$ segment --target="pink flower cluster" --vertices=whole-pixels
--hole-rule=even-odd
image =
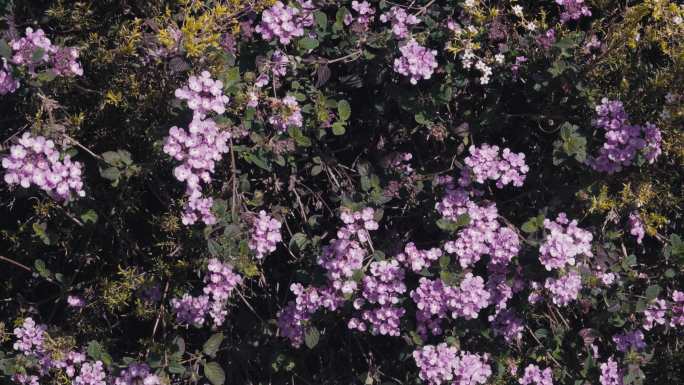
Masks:
[[[566,306],[572,301],[576,300],[582,287],[582,280],[580,274],[575,271],[571,271],[557,278],[550,277],[546,279],[544,287],[550,292],[553,303],[559,306]]]
[[[318,259],[318,264],[327,270],[327,275],[331,285],[335,289],[347,294],[354,292],[357,288],[357,284],[352,278],[355,271],[360,270],[363,266],[363,261],[366,256],[366,252],[357,241],[348,239],[336,239],[331,241],[329,245],[324,247],[322,254]]]
[[[9,155],[2,158],[2,167],[7,170],[4,176],[5,182],[10,185],[19,185],[24,188],[29,188],[33,183],[52,197],[60,201],[68,201],[74,196],[85,197],[82,179],[82,164],[72,161],[69,155],[60,153],[54,142],[41,136],[34,137],[29,133],[24,133],[15,146],[11,146]]]
[[[630,229],[630,234],[635,237],[638,244],[641,244],[645,235],[645,228],[644,223],[639,214],[638,211],[634,211],[629,215],[628,222]]]
[[[499,312],[494,316],[489,317],[494,335],[502,336],[507,343],[514,343],[521,340],[524,327],[523,320],[518,317],[511,309],[506,309]]]
[[[282,225],[281,222],[267,214],[264,210],[261,210],[258,217],[254,219],[250,233],[250,238],[248,246],[254,252],[257,259],[262,259],[267,255],[276,250],[277,243],[282,241],[281,233],[280,230]]]
[[[542,371],[538,365],[530,364],[525,368],[524,372],[523,377],[517,381],[522,385],[553,385],[553,374],[551,368],[546,368]]]
[[[227,103],[229,102],[229,98],[223,94],[223,82],[219,80],[215,80],[211,78],[211,74],[207,71],[203,71],[200,76],[191,75],[188,80],[188,84],[175,90],[175,94],[176,98],[186,101],[190,109],[204,118],[204,115],[212,111],[218,114],[223,114]]]
[[[300,346],[303,341],[305,327],[313,314],[321,308],[336,310],[344,300],[344,295],[350,295],[358,289],[358,282],[353,279],[354,273],[363,269],[363,262],[368,252],[362,247],[362,243],[370,242],[369,231],[377,229],[378,225],[374,218],[374,210],[370,208],[362,208],[361,210],[353,211],[346,209],[341,210],[340,217],[345,224],[337,233],[339,238],[331,240],[329,244],[323,248],[322,254],[318,259],[317,263],[327,271],[328,283],[324,286],[319,288],[313,287],[304,288],[301,284],[293,284],[290,289],[296,296],[295,301],[290,301],[286,307],[278,313],[278,325],[282,335],[289,339],[292,345],[296,347]],[[367,321],[374,325],[392,325],[400,316],[394,308],[389,309],[381,308],[369,311]],[[394,269],[389,268],[377,270],[379,274],[385,278],[388,271],[396,273]],[[380,297],[376,298],[371,295],[372,291],[367,291],[372,299],[379,301]],[[357,324],[353,323],[348,327],[358,329]],[[381,286],[387,290],[389,286]],[[380,326],[376,330],[380,333]],[[371,282],[378,284],[377,280]]]
[[[598,117],[593,124],[598,128],[605,130],[605,142],[600,149],[597,157],[588,158],[587,162],[594,170],[611,174],[622,170],[622,168],[632,164],[638,151],[641,151],[644,157],[649,163],[653,163],[661,153],[662,136],[660,131],[655,125],[647,123],[643,126],[629,124],[629,117],[620,101],[613,101],[603,98],[601,104],[596,107]]]
[[[207,314],[212,318],[213,322],[217,327],[224,323],[227,312],[226,308],[228,301],[233,291],[242,281],[241,276],[233,271],[232,266],[217,259],[210,259],[207,266],[208,274],[204,277],[205,287],[202,289],[204,294],[197,297],[194,297],[186,293],[180,300],[175,298],[171,300],[171,307],[175,310],[178,321],[185,324],[191,324],[198,327],[203,326]]]
[[[458,385],[468,385],[485,384],[492,373],[490,365],[487,362],[488,358],[487,354],[482,355],[474,354],[467,352],[458,352],[457,348],[447,346],[444,342],[436,346],[430,345],[425,345],[420,349],[413,352],[413,356],[419,369],[419,378],[431,385],[440,385],[446,383],[452,383]]]
[[[410,77],[410,83],[414,85],[421,79],[430,79],[434,71],[438,66],[436,59],[437,54],[437,50],[430,50],[422,46],[412,39],[400,46],[401,57],[394,59],[394,70],[399,74]]]
[[[48,328],[44,325],[37,325],[32,318],[26,318],[21,326],[14,329],[14,334],[17,339],[12,348],[21,352],[26,355],[33,355],[45,352],[44,351],[45,333]]]
[[[69,47],[60,47],[53,45],[42,29],[34,30],[28,26],[25,31],[25,36],[17,39],[13,39],[9,44],[12,51],[12,55],[9,65],[4,58],[0,72],[0,95],[14,92],[19,86],[19,82],[13,78],[11,65],[18,66],[25,66],[31,75],[35,75],[37,69],[43,65],[47,65],[47,70],[59,76],[79,76],[83,75],[83,70],[78,61],[79,54],[77,49]]]
[[[328,287],[320,289],[313,287],[306,288],[300,284],[295,283],[291,285],[290,289],[296,297],[294,301],[290,301],[286,307],[277,313],[277,324],[283,337],[288,338],[293,347],[299,347],[304,341],[304,331],[312,315],[322,308],[330,310],[336,310],[344,300],[334,288]]]
[[[159,377],[151,371],[150,367],[146,364],[140,364],[134,363],[129,365],[126,369],[122,371],[118,377],[114,381],[114,385],[160,385],[161,381]]]
[[[464,159],[464,163],[469,167],[476,182],[483,184],[487,179],[495,181],[498,188],[502,188],[506,185],[511,184],[517,187],[522,186],[529,168],[525,162],[525,153],[514,153],[506,147],[500,154],[498,145],[491,146],[485,143],[478,147],[470,146],[469,151],[470,155]]]
[[[652,329],[655,325],[664,325],[666,322],[666,318],[667,304],[665,300],[661,299],[656,299],[651,303],[650,303],[644,311],[645,318],[643,324],[643,329],[648,331]]]
[[[415,272],[419,272],[426,268],[430,267],[431,263],[437,261],[443,254],[441,249],[437,248],[432,248],[428,250],[421,250],[417,248],[413,242],[410,242],[405,245],[404,252],[397,254],[395,258],[408,268]]]
[[[348,323],[348,328],[362,331],[368,330],[368,326],[365,322],[369,323],[373,334],[400,336],[400,318],[405,314],[405,310],[400,306],[396,306],[400,300],[400,296],[406,292],[406,287],[404,283],[404,271],[399,265],[398,260],[387,260],[370,263],[370,275],[365,276],[363,280],[362,298],[358,298],[354,303],[354,308],[360,310],[365,304],[380,305],[371,309],[363,310],[361,320],[353,317]]]
[[[599,378],[601,385],[623,385],[623,376],[622,372],[619,368],[616,361],[615,362],[611,356],[607,362],[601,364],[600,367],[601,373]]]
[[[491,294],[486,290],[483,278],[468,272],[458,287],[452,287],[445,284],[440,279],[432,280],[423,277],[419,281],[419,286],[409,294],[416,304],[417,310],[416,317],[418,325],[417,330],[423,336],[427,336],[428,330],[434,335],[442,334],[441,321],[449,315],[454,319],[460,317],[468,319],[476,319],[480,311],[488,306]]]
[[[73,384],[76,385],[107,385],[105,380],[106,376],[103,365],[102,361],[97,361],[93,363],[86,362],[82,364],[79,374],[75,378]]]
[[[640,330],[636,330],[632,331],[626,331],[620,334],[615,335],[611,338],[616,345],[617,350],[621,352],[627,352],[630,350],[640,351],[646,348],[646,344],[644,341],[644,333]]]
[[[408,14],[404,8],[397,6],[393,6],[388,12],[384,13],[380,16],[380,22],[385,23],[390,22],[392,27],[392,31],[396,39],[404,39],[408,37],[410,26],[419,24],[421,21],[414,15]]]
[[[561,19],[562,23],[564,23],[575,20],[579,20],[583,16],[591,16],[592,14],[588,7],[584,4],[584,0],[556,0],[556,3],[562,6]]]
[[[287,45],[295,38],[304,36],[304,27],[311,26],[310,13],[307,9],[300,10],[299,8],[292,7],[284,4],[280,1],[276,1],[273,6],[263,11],[261,18],[261,23],[255,28],[256,32],[260,33],[264,40],[272,40],[276,39],[282,44]]]
[[[358,15],[355,20],[351,13],[346,13],[344,20],[345,25],[351,25],[354,21],[363,29],[367,29],[372,21],[374,20],[375,10],[372,6],[368,1],[361,1],[353,0],[352,3],[351,8],[358,13]]]
[[[13,348],[32,360],[36,363],[39,376],[23,374],[18,374],[12,377],[13,381],[20,384],[38,384],[42,377],[48,376],[52,370],[56,369],[60,370],[60,376],[64,375],[75,384],[84,385],[104,385],[106,376],[102,362],[86,362],[86,354],[73,350],[65,351],[48,343],[47,326],[36,324],[32,318],[26,318],[20,327],[14,328],[14,334],[16,338]],[[150,385],[160,385],[154,383]]]
[[[555,221],[544,219],[544,228],[550,231],[539,248],[540,256],[540,261],[548,271],[555,269],[561,269],[568,265],[574,266],[576,261],[575,258],[580,255],[592,256],[591,248],[591,244],[593,237],[591,233],[578,227],[576,219],[569,222],[565,213],[559,213]]]
[[[12,69],[7,63],[6,59],[2,58],[2,65],[0,68],[0,95],[4,95],[15,92],[19,88],[20,84],[19,81],[14,78],[12,73]]]
[[[674,290],[672,294],[672,302],[673,302],[671,310],[672,312],[672,316],[670,324],[673,327],[684,327],[684,292],[676,290]]]
[[[269,117],[269,123],[281,133],[287,132],[289,127],[297,127],[301,128],[303,124],[303,118],[299,104],[293,96],[288,95],[281,100],[276,100],[274,103],[274,114]]]
[[[230,133],[221,130],[212,119],[205,119],[202,111],[206,112],[199,103],[187,131],[174,125],[169,131],[169,136],[165,138],[163,151],[176,160],[183,162],[174,169],[174,175],[178,181],[186,182],[186,193],[188,200],[182,215],[183,224],[189,225],[193,224],[199,219],[209,226],[217,221],[211,210],[213,203],[213,198],[203,196],[201,183],[210,183],[216,162],[221,160],[223,154],[230,150],[226,143],[231,137]]]

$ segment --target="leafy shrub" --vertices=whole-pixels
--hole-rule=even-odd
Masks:
[[[684,7],[664,0],[618,2],[605,0],[410,2],[368,1],[177,0],[173,1],[0,1],[4,16],[0,43],[1,147],[3,181],[0,185],[0,293],[0,371],[4,382],[26,384],[269,384],[273,383],[376,384],[676,384],[684,381],[684,247],[682,223],[684,152]]]

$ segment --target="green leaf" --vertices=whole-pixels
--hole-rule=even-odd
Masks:
[[[103,347],[102,346],[98,341],[93,340],[88,343],[87,349],[87,353],[92,359],[97,360],[101,360],[102,357],[105,352]]]
[[[169,364],[168,369],[170,373],[177,374],[181,374],[185,373],[185,368],[180,362],[176,361],[171,361]]]
[[[338,122],[333,123],[332,128],[333,134],[337,136],[340,136],[345,134],[346,130],[344,124],[344,123],[338,121]]]
[[[120,156],[118,152],[116,151],[108,151],[101,154],[101,155],[105,162],[111,165],[116,165],[119,161],[120,160]]]
[[[301,39],[298,42],[299,47],[305,50],[312,50],[318,47],[320,45],[319,44],[318,40],[309,37],[305,37]]]
[[[203,352],[209,356],[214,358],[219,349],[224,337],[223,333],[219,332],[214,334],[204,343],[203,348]]]
[[[320,337],[320,333],[316,327],[311,327],[306,330],[305,335],[305,342],[306,346],[310,349],[312,349],[318,344]]]
[[[8,60],[11,59],[12,54],[12,50],[6,40],[2,39],[0,39],[0,56]]]
[[[114,167],[110,167],[105,169],[100,169],[100,175],[104,178],[108,180],[115,181],[119,179],[121,175],[121,174],[118,168]]]
[[[36,75],[36,79],[41,82],[49,82],[53,80],[57,77],[57,75],[54,71],[50,70],[46,70],[41,72]]]
[[[647,288],[645,293],[646,299],[649,302],[657,298],[660,293],[662,289],[659,285],[652,285]]]
[[[34,261],[34,267],[40,276],[45,278],[49,278],[51,274],[51,273],[47,268],[45,262],[40,259],[38,259]]]
[[[203,368],[205,377],[214,385],[223,385],[225,382],[225,372],[217,362],[209,362],[204,364]]]
[[[422,125],[426,125],[428,122],[428,121],[423,113],[422,112],[420,113],[415,114],[414,118],[417,123]]]
[[[315,176],[320,174],[323,170],[322,166],[318,165],[314,165],[311,170],[311,176]]]
[[[324,31],[327,25],[327,16],[324,12],[320,11],[315,11],[314,16],[317,26]]]
[[[341,120],[345,121],[349,119],[351,115],[351,108],[349,103],[345,100],[340,100],[337,105],[337,109],[339,117]]]
[[[532,217],[534,218],[531,218],[527,221],[521,226],[521,230],[526,233],[532,233],[536,232],[539,228],[536,217]]]
[[[98,219],[98,215],[95,211],[91,209],[81,215],[81,220],[85,223],[96,223]]]
[[[43,59],[43,58],[45,54],[45,49],[44,49],[40,47],[36,48],[32,54],[32,62],[36,63],[37,62]]]
[[[47,224],[38,222],[36,222],[32,224],[33,231],[34,229],[34,234],[46,245],[50,245],[51,243],[51,239],[48,233],[47,232]]]

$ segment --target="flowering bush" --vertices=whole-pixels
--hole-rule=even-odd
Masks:
[[[613,385],[683,383],[684,375],[684,260],[682,171],[684,167],[684,7],[673,1],[457,1],[183,0],[163,2],[0,1],[0,120],[0,272],[0,383],[101,385],[244,384]]]

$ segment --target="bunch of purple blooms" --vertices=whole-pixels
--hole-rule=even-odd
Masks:
[[[260,24],[255,28],[256,32],[260,33],[264,40],[277,40],[282,44],[288,45],[295,38],[304,37],[304,28],[310,26],[312,23],[311,11],[306,3],[301,9],[284,4],[280,1],[276,1],[273,6],[263,11]]]
[[[571,271],[557,278],[550,277],[546,279],[544,287],[550,292],[553,303],[559,306],[566,306],[577,298],[582,287],[582,280],[580,274],[575,271]]]
[[[400,46],[401,57],[394,59],[394,70],[399,74],[410,77],[410,83],[415,85],[421,79],[430,79],[434,71],[438,66],[436,59],[437,54],[437,50],[430,50],[420,45],[414,40],[410,40]]]
[[[281,222],[267,214],[264,210],[260,210],[258,218],[254,218],[250,233],[250,238],[248,246],[254,252],[257,259],[262,259],[267,255],[276,250],[276,244],[282,240],[280,229],[282,225]]]
[[[468,385],[485,384],[492,374],[490,365],[487,362],[488,358],[488,354],[480,355],[462,351],[460,354],[456,348],[447,346],[444,342],[436,346],[430,345],[425,345],[421,349],[414,351],[413,356],[419,369],[419,378],[425,381],[430,385],[440,385],[446,383],[451,383],[459,385]]]
[[[517,381],[522,385],[553,385],[553,373],[551,368],[546,368],[542,370],[539,366],[533,364],[529,364],[524,371],[523,377]]]
[[[478,147],[470,146],[469,151],[470,155],[465,158],[464,162],[472,173],[474,180],[482,185],[487,179],[495,181],[498,188],[502,188],[506,185],[511,184],[517,187],[522,187],[529,168],[525,162],[525,157],[524,153],[513,153],[510,149],[506,148],[500,153],[499,147],[495,145],[491,146],[485,143]]]
[[[644,223],[640,216],[638,211],[634,211],[629,214],[628,222],[630,229],[630,234],[635,237],[638,244],[641,244],[645,235],[645,228]]]
[[[151,371],[150,367],[146,364],[142,364],[132,363],[125,369],[121,373],[114,381],[114,385],[136,385],[140,384],[145,385],[160,385],[161,381],[159,377]]]
[[[368,1],[361,1],[353,0],[351,6],[352,10],[356,11],[358,15],[355,20],[349,11],[345,16],[344,20],[345,25],[351,25],[355,21],[363,30],[368,29],[370,23],[374,20],[375,10],[372,6]]]
[[[601,104],[596,107],[598,117],[594,123],[595,127],[605,130],[605,142],[600,149],[597,157],[588,158],[587,162],[594,170],[611,174],[619,171],[632,164],[639,150],[649,163],[653,163],[661,153],[662,136],[660,131],[655,125],[647,123],[643,126],[629,124],[629,117],[624,109],[622,102],[609,100],[604,97]]]
[[[592,14],[589,8],[584,4],[584,0],[556,0],[556,3],[562,6],[561,18],[561,22],[564,23],[571,21],[578,20],[583,16],[591,16]]]
[[[204,197],[201,183],[210,183],[216,162],[221,160],[223,154],[229,151],[227,144],[231,134],[220,130],[214,121],[210,119],[202,120],[199,114],[195,114],[193,120],[188,127],[188,131],[175,126],[170,129],[169,135],[165,140],[163,150],[168,155],[181,162],[174,170],[174,175],[178,181],[186,182],[186,193],[188,200],[182,218],[183,223],[187,225],[193,224],[200,218],[207,225],[213,224],[217,221],[211,210],[213,199]]]
[[[204,294],[197,297],[194,297],[187,293],[180,299],[175,298],[171,300],[171,306],[174,310],[178,321],[184,324],[191,324],[198,327],[204,324],[207,314],[212,318],[215,325],[219,326],[224,323],[227,312],[226,307],[231,294],[242,281],[242,277],[238,274],[234,272],[232,266],[219,260],[214,258],[209,260],[207,268],[208,272],[204,278],[205,286],[203,289]]]
[[[42,29],[34,30],[29,26],[25,31],[25,36],[11,40],[9,44],[12,51],[9,63],[4,59],[0,71],[0,95],[12,93],[18,89],[19,83],[13,76],[12,66],[25,67],[30,75],[36,75],[36,70],[43,66],[47,66],[46,70],[56,75],[70,77],[83,75],[83,70],[78,60],[79,54],[77,48],[54,46]]]
[[[410,26],[419,24],[422,21],[414,15],[408,14],[404,8],[397,6],[393,6],[388,12],[384,13],[380,16],[380,22],[385,23],[390,22],[394,36],[398,39],[404,39],[408,37]]]
[[[370,266],[370,275],[363,277],[362,297],[354,301],[354,308],[360,310],[366,304],[380,306],[363,310],[361,320],[353,317],[348,324],[348,328],[363,331],[367,330],[367,326],[363,321],[369,322],[373,334],[397,336],[400,334],[399,325],[400,318],[405,314],[405,310],[400,306],[396,306],[400,300],[400,296],[406,292],[406,286],[404,282],[404,271],[400,266],[397,260],[385,260],[377,262],[372,262]]]
[[[611,356],[607,362],[601,364],[600,367],[601,372],[599,380],[602,385],[623,385],[623,374],[618,365],[616,361],[615,362]]]
[[[211,78],[211,74],[207,71],[203,71],[200,76],[191,75],[188,80],[188,84],[175,90],[175,95],[178,99],[187,101],[188,107],[203,118],[206,114],[212,111],[218,114],[224,114],[226,105],[229,101],[229,97],[223,94],[223,82],[219,80],[215,80]]]
[[[269,118],[269,122],[278,132],[282,133],[287,132],[289,127],[302,127],[303,123],[303,118],[299,104],[293,96],[289,95],[280,100],[274,100],[274,113]]]
[[[590,232],[582,229],[577,226],[577,221],[573,220],[569,222],[565,213],[559,213],[555,221],[544,219],[544,226],[549,232],[540,247],[540,261],[548,271],[555,269],[561,269],[568,265],[575,266],[575,258],[580,255],[584,255],[590,257],[593,255],[591,251],[591,244],[593,237]]]
[[[19,185],[24,188],[29,188],[32,184],[38,187],[57,200],[62,201],[68,201],[74,196],[85,197],[82,179],[82,164],[72,161],[70,156],[66,154],[61,154],[54,142],[41,136],[34,137],[29,133],[24,133],[15,146],[11,146],[9,155],[2,158],[2,167],[7,170],[4,176],[5,182],[10,185]]]

